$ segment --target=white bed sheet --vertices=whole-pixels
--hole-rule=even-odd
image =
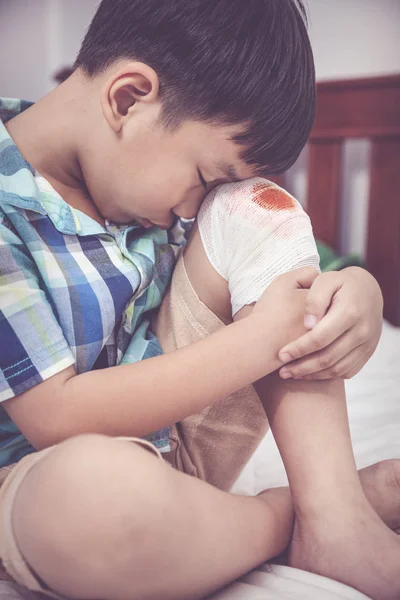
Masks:
[[[360,374],[346,384],[350,425],[357,466],[361,468],[387,458],[400,458],[400,330],[385,322],[380,343],[375,354]],[[346,586],[328,579],[288,567],[264,565],[223,591],[213,596],[213,600],[360,600],[367,597]],[[288,484],[287,479],[281,459],[272,435],[268,433],[253,457],[234,486],[233,492],[253,495],[264,489]]]

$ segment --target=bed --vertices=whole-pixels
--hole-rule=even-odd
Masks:
[[[381,342],[373,358],[359,375],[347,383],[348,403],[352,437],[358,466],[363,467],[386,458],[400,458],[400,112],[400,75],[387,77],[319,83],[318,88],[318,113],[308,146],[308,186],[306,206],[312,220],[316,237],[340,253],[343,243],[340,226],[346,201],[341,195],[344,144],[347,139],[369,139],[371,144],[370,161],[369,212],[367,229],[366,264],[382,286],[385,302],[385,320]],[[213,596],[212,600],[364,600],[366,596],[337,582],[285,566],[264,565]],[[263,489],[288,484],[282,462],[271,434],[268,434],[234,486],[234,492],[252,495]],[[38,597],[6,582],[0,582],[0,597],[5,600],[33,600]],[[287,176],[280,176],[274,179],[283,187],[287,186]]]

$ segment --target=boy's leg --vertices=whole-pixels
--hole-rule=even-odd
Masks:
[[[295,541],[291,549],[291,564],[343,581],[377,598],[397,598],[400,592],[400,584],[396,584],[396,575],[400,561],[400,541],[381,521],[366,499],[356,469],[350,438],[343,381],[315,382],[284,382],[275,374],[258,383],[256,387],[264,406],[287,470],[297,517],[295,528]],[[219,298],[223,297],[223,288],[228,286],[217,277],[207,259],[198,231],[195,229],[185,257],[189,278],[197,295],[213,307],[212,286],[207,283],[214,278],[214,286],[219,286]],[[376,560],[375,545],[380,547],[380,556],[390,553],[390,559],[381,563]],[[247,307],[238,314],[238,319],[252,308]],[[336,525],[336,521],[342,522],[342,529]],[[365,533],[362,522],[368,525]],[[293,336],[304,332],[292,332]],[[299,294],[300,303],[305,301]],[[298,310],[298,306],[294,305],[293,310]],[[300,313],[304,315],[304,305]]]
[[[343,582],[356,588],[377,600],[398,598],[400,594],[400,583],[398,576],[400,561],[400,539],[386,527],[368,502],[358,477],[352,449],[347,416],[344,383],[338,380],[323,382],[282,382],[276,374],[258,383],[257,388],[266,410],[272,430],[282,456],[288,476],[295,513],[295,527],[289,555],[290,564]]]
[[[173,600],[201,598],[282,551],[289,541],[293,526],[293,511],[288,489],[270,490],[256,498],[236,496],[221,491],[197,479],[178,472],[140,447],[101,436],[90,435],[74,438],[49,451],[48,455],[34,466],[19,486],[13,505],[12,522],[13,535],[23,566],[45,592],[53,591],[53,595],[96,600],[143,600],[164,598]],[[3,525],[0,529],[1,556],[10,555],[4,546],[11,541],[5,539]],[[7,495],[0,503],[0,517],[4,518],[2,511]],[[19,579],[19,583],[28,587],[28,581]]]
[[[92,435],[74,438],[54,448],[28,472],[18,488],[12,511],[12,525],[18,549],[37,579],[43,582],[43,586],[61,596],[111,600],[183,599],[202,598],[282,551],[289,541],[293,523],[289,491],[284,489],[273,490],[255,498],[235,496],[219,490],[202,481],[181,473],[139,446],[101,436]]]

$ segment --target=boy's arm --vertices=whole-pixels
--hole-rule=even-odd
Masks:
[[[303,304],[298,302],[298,289],[301,285],[310,286],[316,274],[312,269],[303,269],[296,273],[292,273],[276,286],[272,286],[249,317],[223,328],[190,346],[134,364],[109,368],[76,375],[72,366],[22,394],[3,403],[5,410],[34,447],[39,449],[59,442],[64,439],[81,433],[94,432],[112,435],[143,436],[200,411],[207,406],[275,370],[282,365],[278,357],[279,348],[291,339],[294,331],[299,335],[303,332],[302,319]],[[280,310],[272,315],[271,308],[277,302]],[[221,279],[219,289],[222,294],[226,283]]]
[[[114,435],[145,435],[182,419],[281,366],[277,355],[279,348],[292,338],[287,334],[303,317],[290,306],[279,300],[280,315],[273,313],[273,297],[269,291],[264,303],[260,302],[256,313],[242,323],[233,324],[187,348],[138,363],[75,375],[74,357],[41,284],[40,276],[29,252],[6,216],[0,222],[0,273],[2,280],[0,291],[0,399],[5,410],[34,447],[41,448],[83,432],[96,432]],[[218,283],[213,282],[214,293],[227,294],[227,282],[221,278]],[[288,290],[296,291],[298,275],[293,274],[284,284]],[[203,251],[205,277],[212,276],[213,270]],[[315,271],[306,270],[304,277],[309,288],[315,276]],[[195,255],[196,273],[201,272],[199,251]]]

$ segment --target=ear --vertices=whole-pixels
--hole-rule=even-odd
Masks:
[[[159,97],[159,80],[158,76],[154,70],[146,64],[138,62],[130,62],[122,67],[109,78],[103,89],[101,101],[103,113],[109,125],[116,133],[120,131],[125,122],[131,115],[133,111],[138,104],[152,104],[158,101]]]

